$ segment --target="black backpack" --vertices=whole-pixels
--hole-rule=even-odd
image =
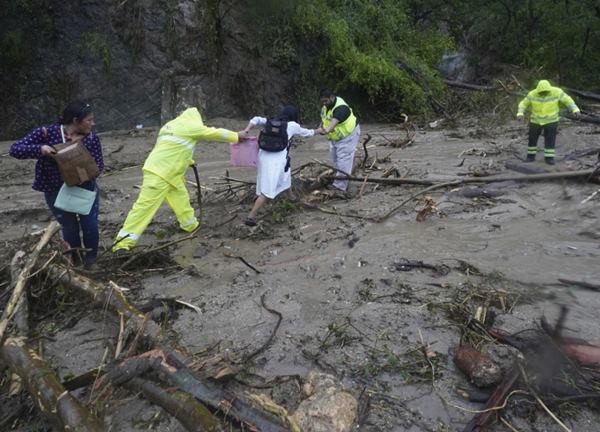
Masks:
[[[287,149],[289,142],[287,132],[287,122],[279,119],[268,119],[264,128],[265,129],[260,132],[258,140],[259,148],[271,152],[278,152]]]

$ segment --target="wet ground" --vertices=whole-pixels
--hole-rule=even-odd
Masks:
[[[178,265],[153,262],[131,277],[115,271],[113,281],[130,288],[133,303],[156,296],[177,297],[200,307],[202,313],[183,308],[170,326],[180,335],[179,343],[193,353],[215,348],[238,358],[260,346],[268,337],[277,319],[259,305],[263,293],[267,304],[284,316],[272,345],[252,363],[248,371],[265,378],[287,375],[305,375],[314,368],[334,375],[358,398],[361,393],[372,396],[360,431],[459,431],[482,405],[465,401],[456,390],[470,387],[465,377],[455,368],[448,350],[460,342],[461,325],[448,311],[448,305],[464,300],[467,307],[475,307],[479,293],[491,293],[484,302],[496,313],[495,326],[510,332],[536,327],[542,314],[554,321],[560,304],[569,305],[568,333],[584,339],[599,340],[599,293],[560,283],[559,278],[594,283],[600,282],[600,197],[581,203],[600,187],[577,180],[542,182],[508,182],[473,188],[439,189],[430,193],[442,214],[415,221],[424,197],[417,197],[380,224],[369,219],[383,215],[425,186],[389,186],[352,183],[350,200],[335,199],[318,203],[319,210],[282,197],[261,211],[259,227],[249,228],[242,224],[252,201],[222,194],[224,173],[238,180],[254,181],[255,169],[229,166],[228,144],[200,143],[195,156],[204,190],[204,225],[196,238],[179,243],[168,250]],[[557,142],[558,165],[550,167],[540,161],[526,166],[519,161],[525,151],[526,126],[515,122],[492,130],[466,121],[459,129],[420,129],[410,147],[392,148],[388,142],[404,139],[404,130],[395,125],[363,125],[363,137],[370,134],[369,158],[389,159],[357,174],[379,177],[382,170],[394,166],[407,177],[444,182],[474,174],[519,174],[505,166],[532,171],[564,171],[593,167],[597,156],[574,157],[578,152],[600,146],[600,128],[565,123]],[[141,165],[153,145],[156,129],[104,133],[102,140],[107,168],[100,178],[102,245],[107,250],[141,186]],[[13,242],[48,223],[49,213],[40,193],[30,190],[34,161],[17,161],[5,155],[10,143],[0,143],[1,240]],[[101,362],[104,352],[103,339],[116,337],[117,330],[108,318],[97,312],[79,320],[73,327],[53,332],[54,341],[45,342],[45,354],[62,376],[80,374]],[[135,396],[125,395],[119,407],[106,408],[113,430],[181,430],[178,424]],[[164,205],[141,240],[141,245],[153,245],[183,237],[170,210]],[[550,431],[563,430],[539,409],[508,415],[508,420],[517,430]],[[293,150],[292,168],[317,159],[328,163],[327,142],[321,137],[299,143]],[[584,407],[561,418],[574,431],[591,431],[600,419],[595,411]],[[294,410],[300,393],[296,387],[281,385],[267,391],[274,400]],[[244,121],[215,119],[208,124],[241,129]],[[109,274],[115,264],[108,251],[99,258]],[[502,425],[490,430],[507,430]]]

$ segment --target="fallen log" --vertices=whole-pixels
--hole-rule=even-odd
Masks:
[[[52,264],[46,268],[47,274],[54,280],[78,294],[89,299],[93,307],[105,308],[116,314],[122,314],[127,322],[127,326],[130,332],[138,329],[144,327],[146,335],[158,342],[163,338],[162,331],[158,325],[152,321],[146,320],[144,314],[131,305],[123,293],[116,284],[105,286],[100,285],[94,281],[75,272],[58,265]]]
[[[42,237],[29,256],[15,283],[12,294],[4,310],[0,324],[0,347],[2,344],[6,328],[18,309],[20,300],[25,291],[28,278],[31,271],[35,264],[40,253],[55,233],[59,230],[60,226],[57,221],[52,221],[46,228]]]
[[[147,399],[159,406],[179,420],[186,429],[192,431],[203,431],[214,432],[223,430],[218,421],[208,409],[190,394],[177,390],[166,390],[151,381],[141,378],[143,374],[149,371],[157,370],[162,358],[153,354],[157,351],[151,351],[141,355],[129,358],[117,365],[113,365],[107,369],[107,373],[98,380],[96,387],[100,387],[108,382],[116,386],[121,386],[136,392],[142,392]]]
[[[257,426],[262,431],[286,431],[277,422],[262,412],[236,396],[223,390],[220,386],[200,381],[194,375],[184,363],[167,350],[156,350],[158,358],[169,360],[162,362],[160,368],[170,382],[184,391],[190,394],[200,401],[216,409],[220,409],[240,422]],[[117,314],[122,314],[128,321],[128,326],[132,323],[137,328],[143,328],[145,337],[149,339],[150,345],[159,346],[163,342],[164,336],[159,326],[151,321],[146,322],[144,315],[131,305],[121,291],[115,286],[103,286],[88,278],[65,269],[57,265],[49,265],[46,270],[49,276],[73,291],[87,297],[93,306],[108,309]],[[192,357],[177,347],[185,358]]]
[[[206,407],[188,393],[178,390],[166,390],[151,381],[140,378],[134,378],[121,385],[133,392],[141,392],[146,399],[161,407],[180,422],[188,431],[197,432],[216,432],[224,430],[216,419]]]
[[[151,363],[169,382],[213,409],[222,411],[239,422],[245,424],[262,432],[283,432],[288,430],[274,417],[256,409],[249,403],[231,393],[227,392],[214,383],[200,381],[190,369],[171,351],[156,348],[137,357],[158,360]]]
[[[445,79],[444,83],[449,86],[454,87],[477,91],[498,91],[495,87],[487,85],[479,85],[453,80],[449,80]]]
[[[522,175],[504,175],[481,177],[465,178],[461,178],[441,183],[432,180],[403,178],[369,178],[350,176],[325,176],[330,180],[344,180],[361,182],[376,183],[396,186],[401,185],[413,184],[420,185],[445,185],[452,186],[473,183],[489,183],[507,181],[537,181],[546,180],[569,179],[587,177],[594,174],[597,170],[593,169],[586,169],[588,170],[568,171]]]
[[[600,94],[595,93],[583,90],[580,90],[566,87],[565,90],[568,92],[580,97],[600,102]]]
[[[68,392],[62,386],[51,367],[32,350],[26,347],[22,338],[8,338],[5,343],[0,349],[0,356],[10,369],[19,375],[28,389],[31,396],[40,412],[50,421],[55,429],[60,430],[83,431],[104,431],[101,423]]]

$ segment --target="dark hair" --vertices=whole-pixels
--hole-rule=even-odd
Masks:
[[[77,118],[79,122],[92,113],[92,107],[87,103],[82,102],[77,100],[69,103],[65,108],[59,117],[59,123],[64,125],[71,124]]]
[[[287,106],[284,106],[281,112],[278,117],[281,120],[287,121],[287,122],[291,121],[298,122],[298,111],[295,106],[289,105],[285,105]]]
[[[334,94],[329,88],[322,88],[320,91],[320,98],[328,98],[335,95]]]

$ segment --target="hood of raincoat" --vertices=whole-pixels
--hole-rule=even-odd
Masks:
[[[552,87],[548,80],[540,80],[536,88],[536,92],[538,93],[543,92],[547,92],[552,90]]]
[[[184,137],[196,138],[198,134],[198,130],[204,126],[202,118],[197,108],[193,107],[194,108],[189,108],[182,112],[179,116],[165,124],[159,134],[166,134]]]

